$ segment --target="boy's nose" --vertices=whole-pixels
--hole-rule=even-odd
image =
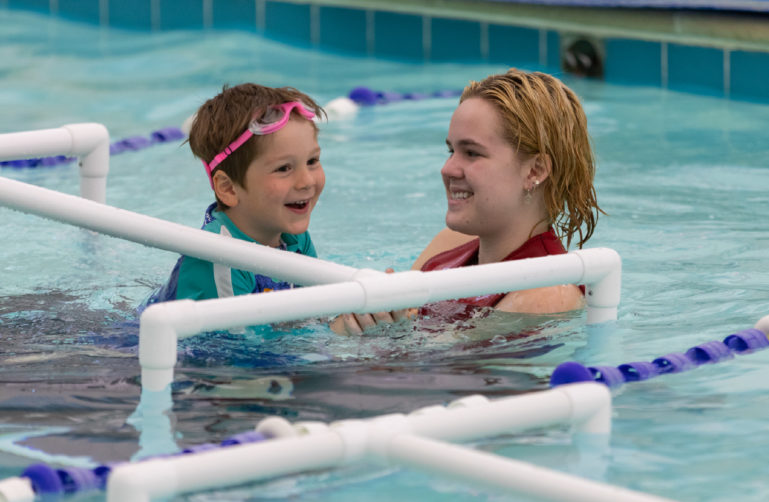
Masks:
[[[311,171],[305,167],[306,168],[300,168],[295,184],[296,188],[301,190],[306,189],[310,187],[315,184],[315,179]]]

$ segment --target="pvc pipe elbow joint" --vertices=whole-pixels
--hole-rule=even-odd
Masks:
[[[551,390],[563,393],[570,402],[572,421],[581,432],[593,434],[609,434],[611,430],[611,394],[609,388],[604,384],[585,382],[559,386]]]
[[[139,361],[142,368],[142,386],[155,391],[161,390],[173,380],[173,369],[176,363],[177,351],[177,344],[179,336],[193,334],[200,331],[201,325],[195,310],[195,302],[191,300],[180,300],[173,302],[169,302],[152,305],[143,312],[140,318],[139,351]]]

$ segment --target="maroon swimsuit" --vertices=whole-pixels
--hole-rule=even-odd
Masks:
[[[440,253],[432,257],[422,266],[421,271],[441,270],[478,264],[479,239],[476,238],[460,246]],[[517,249],[512,252],[501,261],[509,261],[540,257],[551,255],[565,254],[566,250],[551,228],[545,232],[534,236]],[[493,307],[502,300],[507,293],[498,293],[453,300],[461,303],[478,307]]]

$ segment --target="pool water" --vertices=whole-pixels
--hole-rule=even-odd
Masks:
[[[176,255],[0,208],[4,237],[0,257],[0,478],[12,476],[34,461],[81,465],[114,462],[225,438],[251,428],[263,417],[276,414],[291,420],[331,420],[407,411],[476,393],[497,397],[545,389],[552,369],[566,359],[597,365],[649,360],[748,328],[768,311],[769,203],[769,145],[764,138],[769,106],[640,87],[611,85],[561,76],[583,99],[598,159],[597,188],[604,215],[588,247],[614,247],[623,258],[623,288],[618,322],[587,328],[583,313],[541,317],[495,313],[471,330],[452,325],[426,331],[415,325],[396,326],[359,338],[335,337],[320,319],[250,330],[246,335],[215,333],[185,340],[181,345],[171,415],[153,431],[139,431],[132,417],[140,396],[135,307],[168,276]],[[380,90],[426,92],[462,88],[467,82],[506,68],[488,65],[408,64],[301,50],[242,32],[180,32],[151,34],[106,30],[28,13],[0,10],[0,133],[45,128],[76,122],[103,122],[115,140],[178,125],[226,83],[254,82],[298,87],[323,104],[361,85]],[[684,373],[626,385],[615,392],[612,437],[607,451],[584,449],[567,430],[551,429],[490,439],[477,446],[518,459],[681,501],[766,501],[769,491],[764,481],[769,455],[759,439],[767,432],[769,350]],[[444,138],[456,98],[407,101],[363,109],[353,118],[328,122],[319,135],[328,183],[309,228],[321,258],[357,267],[406,269],[443,224],[445,201],[438,171],[446,157]],[[409,470],[362,466],[179,498],[183,500],[417,500],[504,500],[498,493]],[[212,196],[202,169],[186,146],[174,142],[111,157],[107,201],[114,206],[197,227]],[[77,194],[77,166],[71,164],[48,168],[0,170],[1,176]],[[539,328],[528,337],[514,336],[534,325]]]

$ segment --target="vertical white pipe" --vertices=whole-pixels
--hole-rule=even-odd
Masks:
[[[76,156],[80,158],[80,182],[81,196],[94,201],[104,203],[106,199],[106,179],[109,168],[109,133],[103,125],[95,123],[68,124],[60,128],[0,134],[0,160],[25,159],[57,155]]]

